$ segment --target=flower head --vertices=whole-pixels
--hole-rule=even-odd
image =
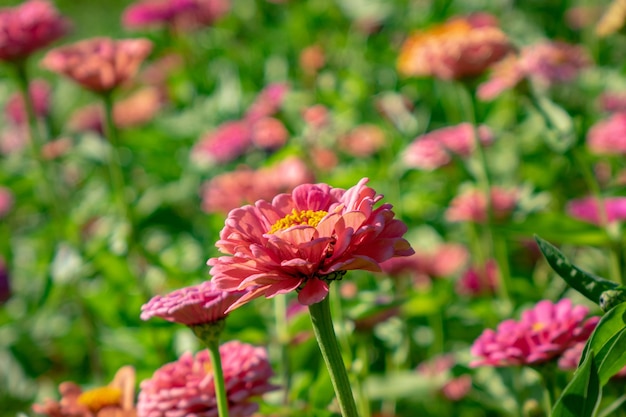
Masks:
[[[484,294],[495,294],[498,287],[499,278],[500,274],[497,262],[493,259],[488,259],[484,265],[474,266],[465,271],[457,282],[456,289],[458,293],[471,296],[478,296]]]
[[[40,80],[34,80],[29,87],[29,94],[33,104],[36,116],[41,117],[47,116],[49,112],[50,102],[50,87],[47,82]],[[14,124],[23,125],[27,123],[27,116],[23,98],[20,93],[16,93],[9,98],[5,107],[5,113],[8,119],[12,121]]]
[[[329,280],[340,278],[348,270],[358,269],[380,271],[380,263],[395,256],[405,256],[414,253],[409,244],[402,236],[408,230],[402,221],[395,219],[389,203],[374,209],[375,204],[383,198],[371,188],[366,186],[368,179],[362,179],[357,185],[347,190],[331,187],[326,184],[303,184],[295,188],[291,194],[280,194],[270,202],[259,200],[252,206],[248,205],[230,212],[216,245],[223,254],[235,255],[209,259],[208,264],[212,267],[210,272],[218,288],[231,290],[255,287],[230,308],[231,309],[262,295],[269,297],[297,290],[299,302],[306,305],[317,303],[327,296]]]
[[[69,45],[53,49],[46,54],[41,63],[44,68],[67,76],[85,88],[98,93],[109,92],[134,77],[142,63],[152,50],[152,43],[146,39],[126,39],[116,40],[104,37],[85,40]]]
[[[581,199],[573,200],[569,202],[566,209],[568,214],[578,219],[583,220],[598,225],[602,225],[603,221],[603,216],[600,210],[600,203],[594,196]],[[608,197],[602,199],[601,204],[604,211],[605,220],[609,223],[626,219],[626,197]]]
[[[580,342],[587,340],[599,320],[599,316],[586,319],[589,310],[583,306],[573,306],[569,299],[563,299],[555,303],[543,299],[532,308],[523,312],[520,321],[510,319],[504,321],[498,325],[497,330],[487,329],[475,340],[470,352],[479,359],[472,362],[469,366],[479,366],[486,365],[497,366],[534,365],[547,362],[557,358],[565,351]]]
[[[202,165],[221,164],[229,162],[241,156],[252,145],[252,130],[250,124],[243,120],[241,121],[232,121],[224,123],[215,130],[204,135],[194,147],[192,151],[192,159],[196,162]]]
[[[220,17],[227,13],[230,8],[230,0],[143,0],[135,3],[126,8],[123,14],[122,19],[123,25],[129,29],[139,29],[149,27],[159,27],[166,26],[174,29],[187,31],[210,25]]]
[[[620,112],[612,115],[609,119],[598,122],[591,127],[587,134],[587,146],[592,153],[599,155],[622,155],[626,154],[626,112]]]
[[[341,138],[339,144],[342,150],[351,155],[358,158],[362,157],[366,157],[374,154],[386,144],[387,140],[385,133],[380,127],[372,124],[363,124],[354,128]]]
[[[225,311],[246,292],[238,291],[233,292],[218,290],[210,280],[199,285],[182,288],[163,296],[158,295],[142,306],[141,320],[147,320],[153,317],[159,317],[165,320],[191,326],[213,323],[221,320],[226,317]]]
[[[485,71],[489,66],[503,58],[512,48],[509,39],[495,24],[494,19],[487,15],[478,15],[464,18],[455,18],[425,31],[417,32],[409,37],[402,46],[397,64],[399,72],[408,76],[432,76],[443,79],[456,79],[478,75]]]
[[[422,363],[417,367],[417,372],[427,378],[431,379],[443,376],[445,377],[443,385],[438,388],[440,393],[447,399],[451,401],[458,401],[464,398],[471,389],[472,379],[470,375],[453,376],[451,371],[456,362],[455,358],[450,354],[442,354]]]
[[[251,124],[263,118],[272,116],[278,112],[289,90],[289,86],[284,83],[274,83],[265,87],[258,95],[247,111],[244,119]]]
[[[217,416],[217,405],[212,365],[208,351],[204,350],[194,355],[185,352],[177,361],[165,365],[156,371],[151,378],[141,382],[137,406],[137,417],[202,416]],[[259,406],[251,401],[252,397],[261,395],[276,388],[268,382],[273,373],[264,348],[256,347],[236,341],[232,341],[220,346],[220,351],[229,410],[229,415],[233,417],[244,417],[252,415]]]
[[[468,189],[453,199],[445,213],[446,219],[450,222],[457,222],[470,221],[480,223],[487,221],[488,215],[488,207],[486,195],[482,190],[474,189]],[[516,190],[509,190],[498,187],[492,187],[490,191],[491,207],[495,219],[502,219],[508,216],[513,210],[517,204],[518,194]]]
[[[578,367],[586,342],[579,342],[564,352],[561,356],[558,361],[558,367],[563,370],[568,371],[574,370]],[[614,378],[626,378],[626,366],[614,375]]]
[[[47,46],[67,34],[70,28],[69,21],[62,17],[58,12],[47,0],[29,0],[18,6],[0,9],[0,60],[9,61],[16,61],[24,59],[34,52]]]
[[[61,395],[61,401],[47,400],[43,405],[37,404],[32,406],[33,412],[51,417],[105,417],[109,416],[124,417],[135,417],[136,413],[134,405],[135,371],[132,367],[126,366],[119,369],[109,385],[85,391],[73,382],[64,382],[59,385],[59,391]]]

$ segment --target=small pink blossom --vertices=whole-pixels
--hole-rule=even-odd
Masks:
[[[49,113],[50,101],[50,87],[47,82],[37,79],[32,82],[29,86],[29,95],[34,107],[34,111],[37,117],[42,118],[46,117]],[[5,113],[8,119],[15,124],[22,125],[28,123],[28,119],[22,95],[19,92],[10,97],[5,107]]]
[[[440,393],[447,399],[451,401],[459,401],[467,395],[471,389],[472,383],[472,378],[469,374],[454,377],[451,372],[456,362],[454,358],[451,354],[443,354],[430,359],[420,364],[417,369],[417,372],[427,378],[437,378],[445,375],[445,381],[442,387],[437,387]]]
[[[226,14],[230,8],[230,0],[142,0],[128,6],[123,13],[122,20],[123,25],[129,29],[139,29],[153,27],[168,27],[175,30],[188,31],[211,25],[219,18]]]
[[[304,121],[310,128],[314,130],[318,130],[322,129],[326,127],[330,124],[330,113],[327,107],[321,104],[317,104],[307,108],[302,111],[302,117]]]
[[[13,194],[9,188],[4,187],[0,186],[0,218],[4,217],[10,212],[13,207],[14,203],[14,199]]]
[[[137,417],[165,417],[178,416],[217,417],[217,412],[213,368],[208,351],[202,350],[194,355],[185,352],[177,361],[167,364],[155,371],[152,377],[141,382],[137,405]],[[236,341],[231,341],[219,347],[224,377],[229,413],[231,417],[250,417],[258,408],[258,404],[252,401],[253,397],[262,395],[276,388],[269,381],[273,374],[265,349]]]
[[[28,133],[26,125],[20,126],[12,126],[8,125],[0,134],[0,153],[6,155],[21,151],[28,144]]]
[[[497,262],[493,259],[488,259],[484,265],[477,265],[473,266],[463,273],[457,282],[456,289],[459,294],[470,296],[478,296],[488,294],[495,294],[500,280],[500,274]]]
[[[587,139],[586,143],[591,153],[599,155],[622,155],[626,154],[626,112],[614,113],[609,119],[600,121],[593,125],[589,130],[587,134]]]
[[[230,212],[216,245],[222,253],[229,255],[210,259],[207,263],[212,267],[210,273],[218,288],[229,290],[255,287],[237,302],[231,309],[263,295],[269,297],[297,290],[299,302],[309,305],[322,301],[328,294],[330,280],[341,278],[346,271],[357,269],[375,271],[381,271],[380,263],[395,256],[407,256],[414,252],[403,236],[407,229],[402,221],[395,219],[390,203],[374,207],[383,197],[366,185],[368,179],[364,179],[348,190],[333,188],[326,184],[304,184],[295,188],[291,194],[279,194],[270,202],[259,200],[252,206],[248,205]]]
[[[511,49],[511,44],[507,36],[496,26],[497,22],[493,17],[488,18],[483,14],[482,16],[458,17],[424,31],[414,33],[403,43],[398,59],[397,67],[400,73],[407,76],[431,76],[443,79],[457,79],[479,75],[485,71],[489,66],[503,58]]]
[[[340,138],[339,142],[340,148],[350,155],[359,158],[370,156],[374,154],[379,150],[387,143],[387,139],[383,130],[378,126],[371,124],[362,124],[350,130],[347,134]]]
[[[622,113],[626,112],[626,92],[622,91],[616,92],[612,91],[608,91],[601,94],[598,100],[599,106],[602,111],[613,113]]]
[[[326,55],[324,49],[320,45],[316,44],[304,48],[300,53],[299,58],[299,65],[305,74],[309,75],[313,75],[317,74],[319,70],[323,68],[326,63]]]
[[[278,149],[285,145],[289,137],[289,133],[283,123],[278,119],[270,117],[266,117],[258,120],[252,125],[252,142],[258,147],[264,149],[273,150]]]
[[[558,361],[558,367],[563,370],[568,371],[574,370],[578,367],[586,342],[579,342],[564,352],[561,356]],[[626,378],[626,367],[622,368],[613,378]]]
[[[46,54],[41,62],[42,66],[49,70],[66,76],[87,89],[99,93],[108,92],[128,81],[134,77],[142,63],[152,50],[152,43],[146,39],[124,39],[116,40],[104,37],[100,37],[80,41],[73,44],[53,49]]]
[[[245,115],[245,120],[250,123],[253,123],[263,118],[275,115],[280,109],[289,90],[289,86],[284,83],[275,83],[267,86],[261,91],[249,108]]]
[[[523,312],[520,321],[509,319],[500,323],[495,331],[487,328],[474,342],[471,348],[471,352],[477,359],[469,364],[473,367],[487,365],[499,367],[505,366],[528,365],[535,365],[557,359],[564,352],[578,343],[586,341],[599,321],[599,317],[586,318],[589,310],[583,306],[573,306],[570,299],[563,299],[555,303],[548,300],[542,300],[533,307]]]
[[[599,201],[594,196],[570,201],[567,205],[566,210],[569,215],[578,219],[586,221],[600,226],[603,224]],[[626,220],[626,197],[604,197],[601,202],[604,212],[606,222],[610,223],[616,221]]]
[[[403,160],[407,166],[428,171],[436,169],[449,163],[452,159],[450,154],[454,154],[462,157],[467,157],[471,155],[475,149],[476,145],[475,136],[475,128],[469,123],[462,123],[458,125],[438,129],[417,137],[406,149],[403,154]],[[481,125],[476,128],[481,146],[488,146],[493,142],[494,138],[493,134],[489,128],[485,125]]]
[[[482,223],[486,222],[488,217],[488,211],[487,200],[483,191],[478,189],[468,189],[453,199],[445,213],[446,220],[450,222],[461,222],[468,221]],[[518,194],[516,190],[509,190],[498,187],[492,187],[490,191],[491,203],[491,207],[494,219],[501,220],[509,216],[517,204]]]
[[[214,323],[226,318],[226,310],[246,292],[242,291],[229,292],[216,289],[211,280],[195,286],[181,288],[163,296],[158,295],[142,306],[141,320],[147,320],[153,317],[159,317],[165,320],[189,326]]]
[[[50,2],[43,0],[28,0],[17,6],[0,9],[0,60],[9,61],[18,61],[26,58],[34,52],[48,46],[68,33],[70,28],[69,21],[60,15]]]
[[[221,125],[215,130],[204,135],[194,147],[192,151],[192,159],[196,162],[203,165],[223,164],[234,160],[245,153],[250,147],[252,143],[252,131],[249,123],[245,121],[230,121]]]

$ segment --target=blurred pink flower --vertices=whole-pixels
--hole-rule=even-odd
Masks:
[[[489,294],[495,294],[498,287],[498,283],[500,279],[500,274],[497,262],[493,259],[488,259],[484,265],[477,265],[473,266],[463,273],[456,285],[456,289],[459,294],[470,296],[477,296]]]
[[[600,121],[593,125],[589,130],[587,134],[587,146],[591,153],[601,155],[622,155],[626,154],[626,112],[614,113],[609,119]]]
[[[234,160],[246,152],[252,144],[252,131],[249,123],[245,121],[228,121],[221,125],[215,130],[204,135],[196,145],[192,148],[192,159],[199,164],[204,165],[223,164]]]
[[[622,113],[626,112],[626,92],[622,91],[618,92],[608,91],[601,94],[598,100],[599,106],[602,111],[613,113]]]
[[[67,34],[70,29],[69,21],[60,15],[50,2],[42,0],[28,0],[17,6],[0,9],[0,60],[9,61],[17,61],[25,59],[34,52],[47,46]]]
[[[231,309],[262,295],[269,297],[297,290],[299,302],[309,306],[327,297],[329,281],[342,278],[346,271],[355,269],[380,271],[380,263],[395,256],[407,256],[414,252],[403,236],[407,229],[402,221],[395,219],[391,204],[384,204],[377,208],[373,206],[383,198],[371,188],[366,186],[368,179],[362,179],[358,184],[347,190],[331,187],[325,184],[304,184],[295,188],[291,194],[280,194],[270,202],[259,200],[252,206],[248,205],[230,212],[216,245],[223,254],[235,255],[209,259],[208,264],[212,267],[210,272],[217,287],[228,290],[254,288],[237,302]]]
[[[469,253],[466,247],[462,245],[453,243],[445,243],[429,250],[423,252],[416,248],[416,253],[410,256],[392,258],[380,264],[381,268],[384,273],[394,277],[401,276],[407,274],[413,277],[414,281],[418,284],[425,282],[429,282],[432,278],[445,277],[451,276],[456,272],[466,263],[469,258]]]
[[[35,404],[31,407],[35,413],[42,414],[53,417],[136,417],[136,412],[134,404],[135,376],[135,369],[130,366],[124,366],[118,370],[110,384],[106,386],[84,391],[79,386],[72,382],[64,382],[59,385],[59,391],[62,397],[58,402],[50,399],[46,400],[44,404]]]
[[[50,86],[43,80],[38,79],[31,82],[29,86],[29,92],[34,108],[36,116],[42,118],[47,116],[49,112],[50,102]],[[19,93],[14,93],[9,99],[5,107],[5,113],[8,119],[15,124],[22,125],[29,123],[22,95]]]
[[[424,31],[414,33],[403,43],[397,62],[398,71],[405,76],[431,76],[443,79],[457,79],[479,75],[485,71],[489,66],[503,58],[511,49],[511,44],[507,36],[496,26],[497,22],[491,15],[481,14],[470,17],[458,17]]]
[[[289,138],[289,133],[283,123],[278,119],[270,117],[265,117],[255,122],[252,127],[252,142],[258,147],[263,149],[274,150],[283,147]]]
[[[214,323],[226,318],[226,310],[246,292],[244,291],[225,291],[216,289],[212,281],[207,281],[198,285],[181,288],[163,296],[158,295],[142,306],[141,320],[147,320],[153,317],[159,317],[165,320],[189,326]]]
[[[4,187],[0,186],[0,218],[4,217],[10,212],[13,207],[14,203],[14,199],[13,194],[9,188]]]
[[[594,196],[570,201],[567,205],[566,210],[569,215],[578,219],[586,221],[600,226],[603,223],[601,214],[599,201]],[[601,200],[605,213],[607,222],[621,221],[626,219],[626,197],[606,197]]]
[[[503,366],[534,365],[557,359],[564,352],[576,344],[587,340],[599,320],[599,316],[586,319],[589,310],[583,306],[573,306],[570,299],[563,299],[555,303],[548,300],[542,300],[532,308],[523,312],[520,321],[509,319],[502,322],[498,325],[497,330],[487,329],[475,340],[471,348],[472,355],[479,358],[469,364],[473,367],[486,365],[499,367]]]
[[[190,10],[185,11],[175,18],[175,28],[180,31],[185,31],[201,29],[201,28],[213,25],[216,21],[228,13],[231,6],[231,0],[194,0],[194,8]]]
[[[576,30],[582,30],[595,24],[600,19],[602,12],[602,7],[598,5],[582,5],[571,7],[565,11],[565,21],[570,28]]]
[[[217,406],[212,365],[207,349],[194,354],[184,353],[177,361],[169,363],[156,370],[152,377],[141,382],[137,405],[137,417],[199,416],[210,417],[217,416]],[[236,341],[231,341],[220,346],[220,351],[230,417],[250,417],[258,408],[258,404],[252,401],[253,397],[261,395],[277,388],[268,382],[273,374],[265,349]]]
[[[452,160],[450,154],[455,154],[462,157],[467,157],[471,155],[475,148],[476,144],[474,139],[475,131],[473,126],[469,123],[463,123],[453,126],[441,128],[427,133],[416,138],[405,150],[403,154],[404,161],[407,166],[424,170],[433,170],[449,163]],[[494,139],[493,133],[486,125],[481,125],[476,128],[482,146],[490,145]]]
[[[289,90],[289,86],[284,83],[275,83],[267,86],[260,92],[245,114],[245,120],[250,123],[254,123],[263,118],[275,115],[280,109]]]
[[[470,221],[480,223],[487,221],[488,216],[487,202],[484,191],[477,189],[468,189],[458,196],[454,197],[445,213],[446,220],[450,222],[459,222]],[[507,217],[514,209],[517,204],[518,194],[516,190],[508,190],[498,187],[492,187],[490,191],[491,201],[493,216],[495,220],[501,220]]]
[[[150,27],[160,27],[165,26],[182,31],[188,31],[211,25],[216,20],[228,12],[230,8],[230,0],[142,0],[128,6],[123,13],[122,20],[123,25],[128,29],[140,29]]]
[[[443,386],[439,388],[439,392],[447,399],[451,401],[459,401],[467,395],[471,389],[472,383],[472,378],[468,374],[455,377],[450,373],[456,362],[452,354],[443,354],[430,359],[421,363],[417,368],[417,372],[427,378],[438,378],[445,374],[445,381]]]
[[[28,133],[26,125],[20,126],[12,126],[8,125],[0,134],[0,153],[6,155],[22,150],[28,144]]]
[[[8,267],[4,259],[0,255],[0,306],[4,303],[9,300],[12,294],[11,289],[10,279]]]
[[[119,86],[133,78],[144,60],[152,50],[152,43],[146,39],[124,39],[116,40],[104,37],[100,37],[80,41],[73,44],[56,48],[48,52],[41,61],[41,65],[48,70],[67,76],[85,88],[98,93],[109,92]]]
[[[574,80],[579,74],[581,70],[590,66],[592,62],[589,56],[581,46],[556,41],[548,41],[527,46],[522,49],[519,55],[512,54],[493,66],[493,70],[489,80],[478,86],[477,95],[481,100],[492,100],[505,91],[513,88],[524,79],[530,79],[536,82],[544,88],[559,83],[567,83]]]
[[[587,342],[579,342],[564,352],[561,356],[558,361],[558,367],[563,370],[568,371],[574,370],[578,367],[584,347]],[[615,374],[613,378],[626,378],[626,367],[625,367]]]
[[[362,124],[350,130],[347,134],[340,138],[339,143],[341,149],[353,156],[359,158],[366,157],[374,154],[386,144],[387,140],[385,133],[380,127],[372,124]]]
[[[70,138],[66,137],[59,138],[49,141],[42,145],[41,150],[42,157],[47,160],[51,160],[56,159],[66,154],[70,150],[72,146],[72,142]]]
[[[246,204],[250,204],[262,199],[271,199],[274,195],[285,192],[290,192],[295,186],[313,181],[314,177],[303,161],[295,157],[289,157],[275,165],[257,170],[252,170],[246,167],[242,167],[232,171],[217,175],[204,183],[201,190],[202,202],[202,209],[208,213],[221,213],[226,214],[231,210]]]
[[[300,52],[299,59],[299,65],[305,74],[309,75],[313,75],[317,74],[319,70],[323,68],[326,63],[326,58],[324,49],[318,44],[314,44],[306,47]]]

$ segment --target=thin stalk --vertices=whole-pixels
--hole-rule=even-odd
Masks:
[[[349,379],[341,354],[333,326],[330,310],[329,298],[328,296],[320,302],[309,306],[309,311],[315,335],[331,379],[341,412],[343,417],[358,417],[358,414]]]
[[[274,304],[274,311],[276,326],[276,342],[279,353],[281,379],[283,383],[283,404],[287,406],[289,399],[289,395],[291,383],[289,360],[289,357],[287,347],[289,343],[289,332],[287,322],[287,301],[285,296],[279,296],[273,298]]]
[[[228,417],[228,404],[224,379],[221,361],[221,357],[219,351],[219,342],[216,340],[206,343],[210,356],[212,364],[216,399],[217,400],[218,412],[219,417]]]

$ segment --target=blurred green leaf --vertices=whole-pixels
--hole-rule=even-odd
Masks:
[[[443,373],[435,377],[425,376],[413,371],[408,371],[404,372],[389,372],[384,375],[371,375],[364,380],[364,391],[367,397],[374,400],[387,399],[394,399],[409,398],[413,400],[426,399],[432,397],[433,392],[443,386],[446,377]]]
[[[598,372],[594,358],[593,352],[591,350],[584,361],[575,373],[571,382],[567,385],[562,394],[556,402],[551,413],[551,417],[592,417],[597,409],[601,398],[601,389],[598,376]]]

